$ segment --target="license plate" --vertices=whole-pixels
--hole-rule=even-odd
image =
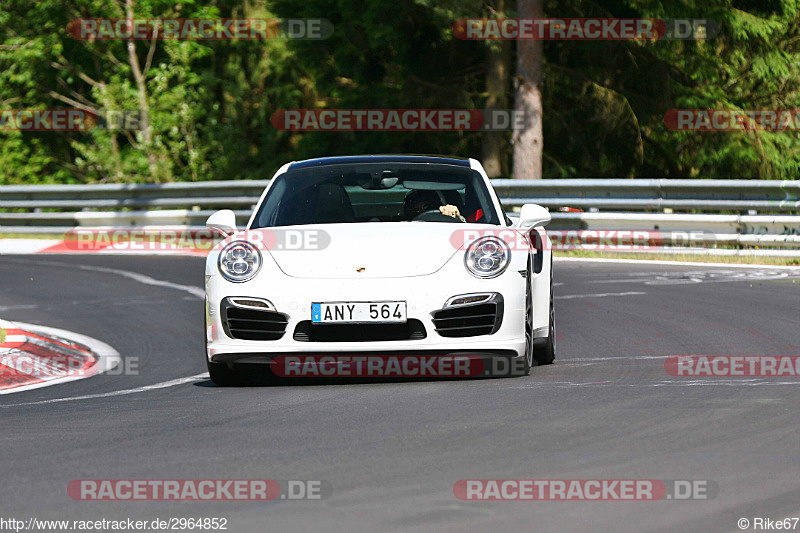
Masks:
[[[406,301],[380,301],[378,302],[330,302],[312,303],[312,323],[316,324],[329,323],[406,323]]]

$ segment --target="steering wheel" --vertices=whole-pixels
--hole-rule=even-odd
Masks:
[[[443,214],[437,209],[433,210],[428,210],[421,213],[414,217],[411,221],[445,222],[451,222],[462,223],[461,219],[447,215]]]

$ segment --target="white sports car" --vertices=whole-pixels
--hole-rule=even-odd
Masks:
[[[252,363],[267,363],[278,376],[287,375],[274,368],[276,360],[284,358],[336,365],[366,357],[480,359],[500,369],[517,369],[507,374],[527,375],[534,364],[550,364],[554,360],[556,339],[552,285],[552,254],[544,227],[551,219],[549,212],[539,205],[525,204],[514,222],[504,212],[481,164],[473,159],[420,156],[355,156],[322,158],[286,164],[278,170],[261,197],[245,229],[237,230],[233,211],[218,211],[208,219],[207,226],[228,236],[209,253],[206,264],[206,355],[211,381],[222,386],[240,383]]]

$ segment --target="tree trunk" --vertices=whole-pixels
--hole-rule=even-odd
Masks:
[[[116,132],[112,131],[110,135],[110,144],[111,150],[114,166],[114,177],[115,181],[121,181],[123,178],[123,174],[120,154],[119,149],[118,140]]]
[[[542,179],[543,140],[542,119],[542,101],[540,87],[542,80],[542,42],[538,40],[519,40],[517,44],[515,112],[524,114],[525,120],[525,129],[515,130],[512,137],[513,151],[513,177],[525,179]],[[541,18],[543,0],[517,0],[518,18]]]
[[[507,93],[509,73],[510,47],[510,42],[505,40],[488,41],[488,53],[486,73],[486,91],[488,95],[484,108],[488,110],[499,109],[508,109],[508,100]],[[482,163],[489,177],[495,178],[508,175],[506,132],[500,131],[488,131],[484,133],[482,145]],[[495,5],[490,6],[490,17],[503,17],[505,9],[505,0],[496,0]]]

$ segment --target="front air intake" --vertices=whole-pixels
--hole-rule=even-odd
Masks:
[[[421,321],[414,319],[409,319],[406,323],[366,324],[314,324],[308,320],[299,322],[295,329],[293,337],[295,341],[304,342],[360,342],[418,340],[426,338],[425,328]]]
[[[224,300],[221,306],[221,318],[226,335],[234,339],[264,341],[272,341],[280,339],[284,334],[289,320],[286,315],[273,310],[261,310],[237,307]]]
[[[432,313],[432,318],[436,331],[440,336],[453,338],[458,337],[469,337],[494,334],[499,328],[502,322],[503,310],[503,300],[498,293],[490,302],[446,308]]]

